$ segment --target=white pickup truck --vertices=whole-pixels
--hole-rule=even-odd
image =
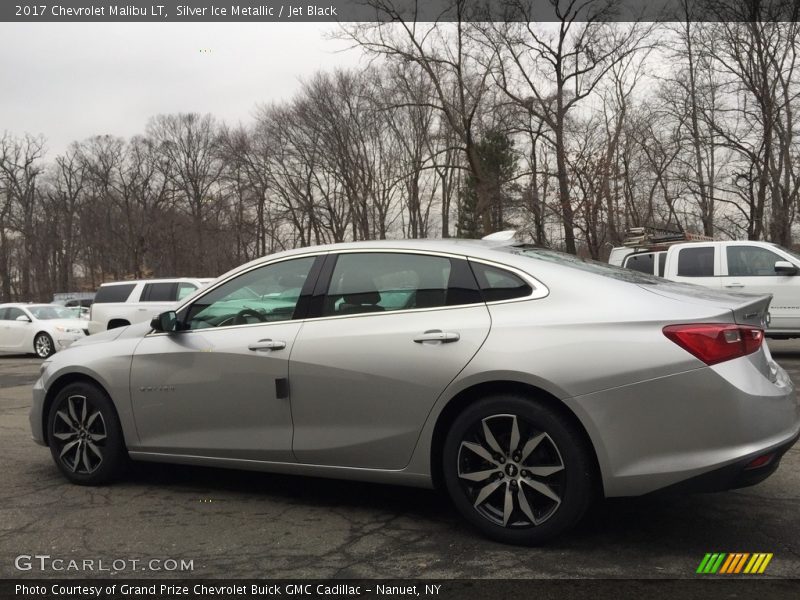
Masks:
[[[148,320],[160,313],[171,308],[180,300],[211,282],[212,278],[173,278],[115,282],[102,284],[95,295],[90,311],[88,329],[91,334]]]
[[[709,241],[672,244],[666,248],[615,248],[609,260],[612,264],[663,277],[670,280],[695,284],[727,291],[757,294],[769,294],[773,296],[769,311],[770,320],[766,333],[768,337],[780,339],[800,336],[800,256],[791,251],[772,243],[753,241]]]

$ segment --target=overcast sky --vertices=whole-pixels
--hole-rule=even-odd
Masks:
[[[158,24],[136,23],[15,23],[1,23],[0,28],[0,132],[43,134],[47,138],[50,158],[63,151],[71,141],[107,133],[126,137],[144,131],[148,118],[156,114],[178,112],[209,112],[230,123],[248,122],[256,104],[290,97],[298,87],[298,81],[319,69],[359,65],[360,53],[341,42],[324,38],[336,25],[320,23],[170,23]]]

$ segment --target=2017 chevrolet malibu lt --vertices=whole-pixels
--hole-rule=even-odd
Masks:
[[[72,483],[97,485],[118,477],[128,459],[226,467],[445,488],[462,515],[487,536],[509,543],[536,544],[556,536],[579,520],[594,497],[633,496],[666,489],[725,489],[757,483],[772,473],[800,431],[800,408],[788,375],[771,357],[762,335],[770,297],[725,294],[602,265],[549,250],[500,241],[419,241],[354,243],[298,249],[262,258],[231,271],[152,321],[89,336],[45,363],[35,388],[30,421],[35,441],[49,446],[57,466]]]

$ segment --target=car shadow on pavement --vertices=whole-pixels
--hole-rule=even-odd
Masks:
[[[415,512],[421,516],[436,517],[452,511],[447,498],[435,490],[313,477],[288,475],[251,471],[141,462],[133,462],[128,480],[141,484],[187,492],[197,490],[208,496],[232,497],[259,495],[272,499],[322,507],[347,505],[354,507],[373,508],[395,512]]]
[[[435,490],[309,477],[154,463],[135,463],[127,481],[134,484],[169,489],[174,493],[191,493],[225,502],[261,495],[265,500],[326,510],[336,508],[357,509],[403,516],[434,532],[460,532],[458,536],[462,541],[472,539],[478,545],[489,543],[499,548],[510,548],[486,540],[461,519],[445,494]],[[594,547],[600,544],[624,544],[627,553],[636,548],[652,548],[655,541],[666,549],[674,548],[676,552],[704,552],[710,542],[724,545],[727,541],[735,548],[742,543],[741,531],[731,527],[730,516],[749,512],[759,513],[759,500],[733,491],[715,494],[607,499],[596,502],[576,528],[544,547],[550,549],[575,550]],[[779,520],[772,524],[780,530]]]

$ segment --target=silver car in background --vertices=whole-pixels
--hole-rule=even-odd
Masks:
[[[556,252],[502,241],[418,240],[351,243],[293,250],[257,260],[228,273],[152,321],[87,337],[44,363],[29,418],[35,441],[49,446],[56,464],[71,482],[98,485],[120,476],[128,459],[228,467],[419,486],[442,486],[463,516],[486,535],[507,543],[536,544],[554,537],[577,522],[594,498],[641,495],[663,490],[718,490],[754,484],[771,474],[800,431],[800,408],[788,375],[771,357],[762,335],[770,297],[725,294],[602,265]]]

